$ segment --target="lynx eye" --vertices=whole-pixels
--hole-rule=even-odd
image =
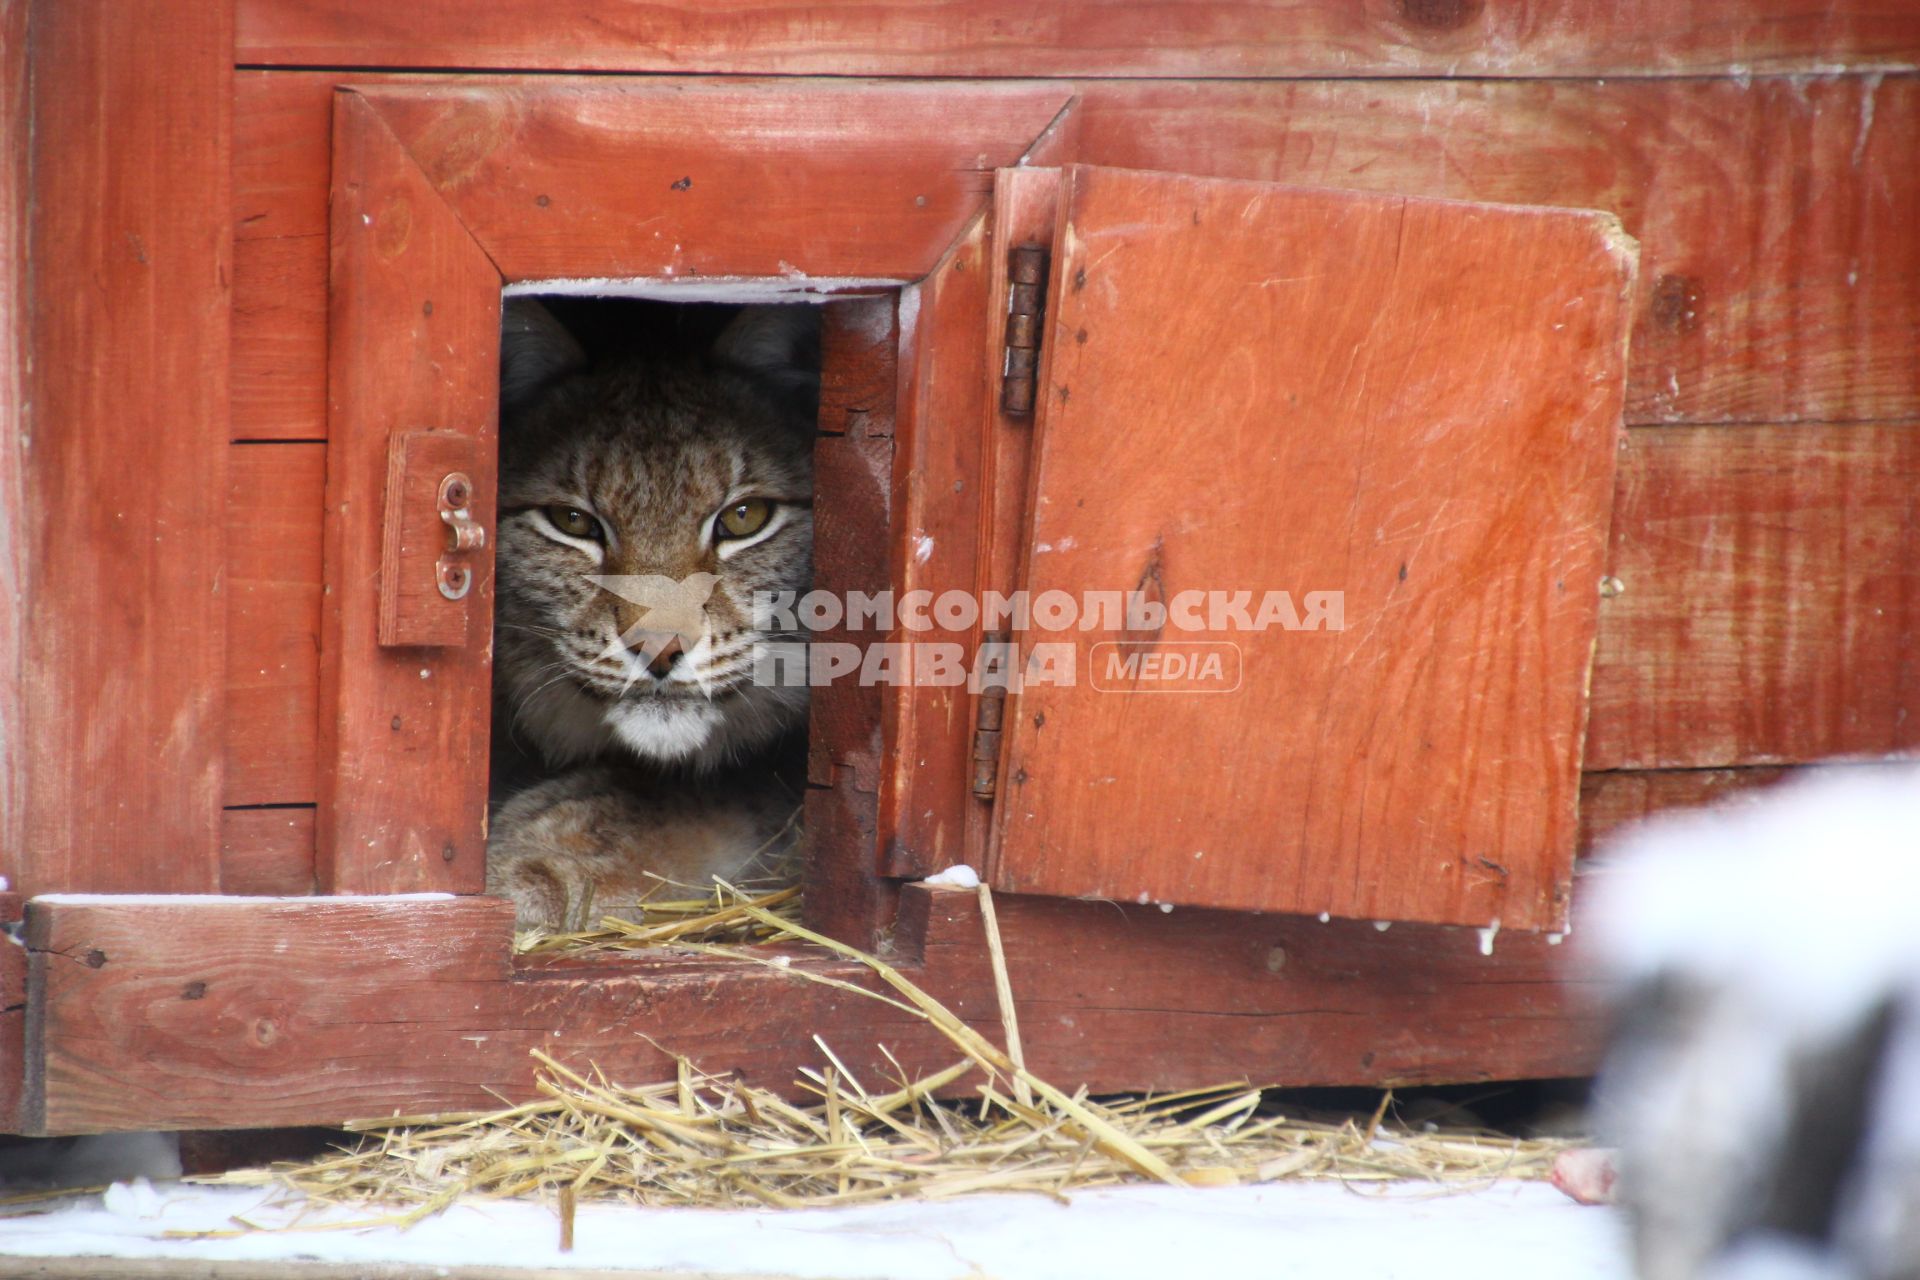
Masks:
[[[723,508],[718,517],[715,531],[717,539],[732,539],[748,537],[758,532],[766,526],[774,510],[774,503],[762,498],[747,498]]]
[[[556,529],[567,536],[598,541],[603,538],[600,523],[590,514],[578,508],[562,506],[552,506],[544,509],[543,514]]]

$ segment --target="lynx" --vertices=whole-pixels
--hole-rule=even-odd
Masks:
[[[806,689],[754,679],[767,644],[805,638],[756,626],[756,594],[805,591],[811,574],[811,439],[816,331],[811,307],[746,307],[703,353],[655,349],[594,360],[544,306],[512,299],[503,322],[501,468],[495,635],[494,812],[488,852],[488,889],[514,900],[521,925],[578,926],[624,910],[668,883],[692,886],[760,871],[792,854],[795,799],[781,791],[771,762],[805,723]]]

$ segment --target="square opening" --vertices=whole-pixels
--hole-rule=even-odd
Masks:
[[[813,738],[804,631],[791,627],[791,601],[814,587],[816,505],[814,458],[822,366],[820,301],[670,301],[638,296],[585,296],[512,291],[504,303],[487,890],[514,900],[520,926],[577,932],[609,916],[639,919],[644,904],[710,897],[716,878],[745,889],[798,884],[809,856],[804,807]]]

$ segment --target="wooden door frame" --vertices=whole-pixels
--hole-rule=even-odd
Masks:
[[[452,430],[476,442],[476,518],[492,527],[497,303],[502,285],[587,279],[788,281],[822,294],[857,286],[916,287],[908,401],[890,433],[867,412],[854,433],[827,436],[823,472],[879,490],[857,501],[893,538],[889,562],[865,565],[864,580],[833,585],[911,589],[923,581],[970,585],[970,496],[930,498],[975,469],[971,450],[915,466],[927,441],[968,446],[978,437],[983,319],[977,294],[947,281],[977,277],[992,170],[1027,157],[1070,116],[1071,92],[1058,86],[509,80],[476,85],[347,87],[335,94],[328,472],[317,864],[321,889],[332,893],[479,892],[484,880],[491,551],[478,554],[466,646],[424,650],[381,648],[374,629],[389,438],[401,430]],[[816,760],[810,781],[863,795],[836,834],[863,837],[874,850],[906,842],[877,824],[882,792],[928,792],[927,803],[888,796],[888,813],[926,813],[949,776],[941,768],[883,776],[884,747],[829,705],[826,722],[840,733],[841,758]],[[961,723],[948,706],[924,717],[918,694],[878,702],[837,688],[820,691],[828,703],[860,701],[872,727],[885,718],[895,744],[917,741],[936,717],[949,739]],[[908,527],[948,547],[935,557],[909,554]],[[895,431],[905,438],[900,467],[886,456]],[[840,466],[846,452],[863,452],[862,466]]]

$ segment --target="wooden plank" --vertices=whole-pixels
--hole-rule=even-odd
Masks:
[[[27,937],[34,991],[29,1015],[43,1059],[32,1064],[24,1119],[29,1130],[73,1132],[140,1125],[142,1115],[168,1115],[170,1128],[264,1127],[258,1122],[221,1120],[222,1099],[284,1094],[275,1114],[319,1120],[350,1104],[376,1113],[397,1098],[351,1102],[330,1079],[343,1060],[358,1058],[395,1078],[403,1061],[422,1097],[434,1097],[434,1078],[459,1075],[465,1035],[489,1031],[484,1015],[507,985],[512,904],[493,898],[309,900],[186,898],[176,900],[57,897],[28,904]],[[148,969],[155,952],[143,932],[168,930],[183,943],[174,957]]]
[[[908,293],[915,320],[903,361],[900,461],[895,471],[892,583],[902,602],[907,592],[926,591],[930,600],[949,590],[973,590],[978,556],[982,430],[989,348],[984,340],[989,302],[989,225],[983,216],[954,245],[942,262]],[[885,727],[887,780],[883,790],[884,867],[891,875],[925,875],[964,860],[971,702],[963,685],[923,683],[893,691]],[[911,631],[901,625],[887,639],[919,653],[921,645],[959,645],[970,658],[978,629]]]
[[[1026,526],[1032,418],[1011,416],[1002,409],[1001,386],[1005,361],[986,363],[982,405],[984,433],[978,481],[981,508],[977,527],[976,589],[984,599],[988,591],[1011,594],[1018,582],[1022,533]],[[1004,351],[1009,303],[1009,255],[1022,246],[1041,246],[1051,254],[1058,215],[1060,172],[1057,168],[1016,168],[996,175],[994,221],[996,254],[992,257],[985,346],[988,352]],[[972,776],[961,781],[964,828],[963,861],[976,868],[986,867],[992,802],[978,795]],[[981,706],[977,694],[965,704],[977,725]],[[920,875],[936,873],[945,863],[916,867]]]
[[[1643,247],[1627,411],[1631,422],[1916,420],[1920,409],[1920,240],[1909,233],[1920,198],[1920,173],[1904,159],[1920,148],[1920,79],[1852,76],[1753,82],[1157,84],[1077,83],[1079,140],[1072,157],[1091,163],[1411,194],[1613,210]],[[239,254],[234,298],[240,314],[275,318],[268,327],[242,326],[234,376],[241,435],[316,435],[324,378],[324,331],[318,323],[323,250],[312,243]],[[312,105],[342,73],[256,73],[241,78],[241,118],[275,123],[272,134],[243,134],[235,168],[241,214],[292,237],[325,230],[325,111]]]
[[[321,440],[326,436],[326,333],[328,252],[325,234],[277,238],[236,238],[233,245],[235,280],[232,346],[232,430],[235,440]]]
[[[30,103],[27,38],[28,6],[18,3],[0,7],[0,204],[0,872],[18,878],[12,855],[24,841],[26,804],[26,767],[16,744],[26,741],[24,659],[28,596],[25,483],[27,458],[17,443],[29,438],[26,399],[31,334],[25,318],[29,287],[26,250],[30,226]]]
[[[332,96],[337,85],[350,76],[342,72],[284,73],[241,71],[234,73],[233,233],[236,240],[285,239],[328,234],[327,188],[331,151]]]
[[[627,1081],[670,1078],[672,1051],[705,1068],[791,1091],[797,1067],[818,1061],[810,1036],[820,1034],[856,1073],[887,1074],[882,1042],[914,1073],[951,1063],[952,1047],[894,1008],[757,963],[698,960],[524,966],[504,981],[510,908],[498,901],[53,900],[29,907],[35,1088],[29,1127],[37,1131],[309,1124],[404,1110],[469,1109],[533,1095],[531,1047]],[[1579,947],[1502,934],[1492,956],[1481,956],[1474,931],[1398,926],[1383,935],[1369,925],[1029,899],[1001,899],[1000,914],[1030,1063],[1058,1084],[1109,1092],[1239,1078],[1274,1084],[1375,1083],[1579,1074],[1591,1068],[1601,1033]],[[893,960],[987,1035],[1000,1035],[974,894],[907,887]],[[853,966],[800,956],[793,964],[868,985]]]
[[[0,1132],[14,1132],[20,1130],[21,1106],[28,1052],[27,1038],[28,956],[24,947],[12,945],[10,938],[6,944],[0,944]],[[12,928],[24,918],[25,896],[15,892],[0,892],[0,922]]]
[[[1047,311],[1020,585],[1033,602],[1034,624],[1017,623],[1030,679],[1008,695],[990,868],[994,887],[1010,891],[1359,918],[1555,929],[1565,923],[1585,701],[1617,441],[1633,251],[1610,218],[1542,209],[1467,205],[1073,166],[1065,171]],[[1161,612],[1158,621],[1120,615],[1122,592]],[[1059,665],[1035,678],[1032,662],[1052,650]],[[1066,601],[1065,622],[1047,620],[1048,597]]]
[[[814,458],[814,571],[812,587],[845,602],[852,591],[874,596],[889,585],[888,545],[876,532],[892,527],[899,333],[896,294],[826,303],[822,309],[822,380]],[[808,856],[805,866],[807,917],[812,927],[857,946],[872,947],[894,917],[897,886],[879,879],[880,797],[885,755],[880,734],[884,689],[849,676],[810,688],[808,715],[809,746],[804,819]],[[819,645],[854,645],[864,652],[886,634],[847,626],[843,624],[816,632],[811,639]]]
[[[23,547],[33,626],[25,633],[22,736],[8,747],[9,766],[26,772],[10,872],[17,890],[210,890],[217,882],[226,600],[222,588],[228,421],[229,210],[232,19],[230,6],[45,0],[25,6],[32,37],[31,269],[34,291],[23,310],[30,348],[26,427],[17,485],[25,494]]]
[[[297,896],[315,893],[315,811],[312,806],[227,809],[222,818],[221,893],[242,896]]]
[[[339,94],[335,152],[327,510],[318,757],[321,785],[316,854],[320,882],[329,892],[479,891],[483,885],[491,645],[485,632],[458,648],[384,650],[376,639],[389,433],[398,430],[452,430],[473,439],[474,519],[494,528],[500,278],[493,264],[399,146],[371,106],[354,93]],[[476,580],[467,599],[473,615],[492,616],[492,543],[469,554]]]
[[[988,192],[992,167],[1014,163],[1064,107],[1068,94],[1056,86],[872,84],[599,80],[589,86],[509,83],[469,89],[384,86],[362,90],[508,280],[637,277],[697,284],[700,277],[914,280],[923,275],[975,214]]]
[[[234,277],[231,370],[233,435],[238,439],[324,439],[326,432],[327,209],[334,74],[235,74],[235,130],[233,163]]]
[[[1082,162],[1460,199],[1596,208],[1615,212],[1642,247],[1627,413],[1630,423],[1913,420],[1920,406],[1920,238],[1911,234],[1920,196],[1920,78],[1902,75],[1674,82],[1335,84],[1081,86]]]
[[[1094,0],[1038,7],[1000,0],[903,5],[768,3],[660,4],[640,10],[616,0],[554,0],[492,5],[482,14],[458,0],[422,0],[401,10],[369,0],[241,0],[239,60],[258,64],[851,75],[1129,75],[1161,77],[1650,75],[1808,71],[1840,65],[1912,67],[1920,44],[1920,18],[1904,6],[1803,0],[1639,0],[1597,7],[1577,0],[1544,0],[1523,7],[1410,0],[1362,6],[1337,0],[1299,2],[1113,4]]]
[[[1625,589],[1603,602],[1587,760],[1594,769],[1687,767],[1796,762],[1836,755],[1875,755],[1920,749],[1920,669],[1913,660],[1913,637],[1920,633],[1920,528],[1913,497],[1920,489],[1920,424],[1866,427],[1671,428],[1633,432],[1622,462],[1614,508],[1609,572]]]
[[[326,446],[316,443],[234,445],[230,447],[227,575],[229,636],[226,679],[225,803],[230,806],[312,801],[318,793],[316,755],[321,594],[321,534]]]
[[[1001,896],[997,907],[1028,1062],[1037,1072],[1069,1088],[1084,1081],[1097,1091],[1168,1088],[1183,1083],[1240,1079],[1278,1085],[1411,1083],[1581,1075],[1592,1071],[1608,1028],[1578,929],[1557,946],[1545,935],[1499,935],[1491,956],[1482,956],[1475,930],[1397,924],[1385,933],[1366,923],[1177,909],[1170,914],[1134,905]],[[943,893],[932,901],[925,965],[929,973],[978,962],[982,943],[972,894]],[[962,1010],[991,1027],[989,994],[970,992]]]

